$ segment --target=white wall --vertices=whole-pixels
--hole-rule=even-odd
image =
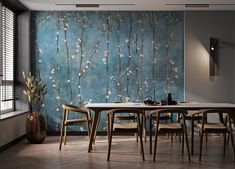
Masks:
[[[235,66],[235,38],[234,34],[235,30],[234,23],[234,12],[222,12],[214,11],[212,12],[186,12],[185,15],[185,98],[187,101],[210,102],[235,102],[234,95],[235,91],[234,86],[235,83],[234,78],[235,72],[233,67]],[[212,77],[209,76],[209,55],[208,51],[209,47],[209,37],[218,38],[219,40],[219,75]]]

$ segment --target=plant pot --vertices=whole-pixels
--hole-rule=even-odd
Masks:
[[[27,118],[26,123],[26,136],[29,142],[32,143],[36,144],[41,143],[45,140],[47,134],[46,133],[46,125],[44,117],[38,112],[31,112]]]

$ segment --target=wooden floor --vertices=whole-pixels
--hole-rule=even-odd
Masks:
[[[196,140],[195,150],[195,154],[192,158],[192,162],[188,162],[186,150],[184,155],[182,158],[180,151],[181,147],[178,140],[174,140],[173,144],[166,136],[161,136],[158,145],[158,149],[156,158],[156,162],[152,162],[152,155],[149,154],[149,144],[145,142],[145,150],[146,162],[142,161],[139,151],[139,143],[135,143],[135,136],[114,136],[110,163],[106,161],[107,151],[107,138],[104,136],[98,136],[95,148],[91,153],[87,153],[88,137],[84,136],[72,136],[68,137],[68,141],[66,146],[63,146],[61,151],[58,150],[59,144],[59,137],[49,136],[43,144],[30,144],[25,140],[5,151],[0,154],[0,169],[74,169],[72,168],[81,169],[139,169],[137,168],[146,169],[200,169],[235,169],[235,162],[232,153],[231,145],[230,144],[225,157],[223,155],[223,142],[221,137],[209,137],[209,141],[203,148],[203,155],[202,162],[198,162],[198,140]]]

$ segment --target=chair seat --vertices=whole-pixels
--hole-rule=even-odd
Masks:
[[[178,123],[170,123],[168,124],[159,124],[159,128],[158,126],[160,132],[161,129],[162,130],[182,130],[183,129],[181,125]]]
[[[223,130],[227,131],[227,127],[222,123],[208,123],[204,124],[204,131],[214,130],[213,131],[219,130],[221,133],[221,130]],[[202,124],[198,123],[196,126],[196,127],[201,129],[202,128]]]
[[[137,130],[138,128],[138,124],[135,122],[130,122],[128,123],[114,123],[114,125],[113,129],[116,130]]]
[[[71,125],[84,124],[87,122],[87,119],[83,118],[79,119],[70,119],[65,121],[65,125]]]

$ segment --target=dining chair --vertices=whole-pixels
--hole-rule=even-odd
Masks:
[[[210,133],[222,133],[224,136],[224,141],[223,152],[225,156],[226,144],[226,135],[229,134],[230,134],[231,141],[234,154],[234,160],[235,158],[235,152],[233,135],[231,121],[231,112],[230,110],[218,109],[205,109],[194,112],[192,115],[192,120],[194,120],[194,117],[198,115],[202,115],[202,123],[198,123],[196,126],[196,127],[199,131],[200,139],[200,144],[199,161],[201,161],[202,157],[202,148],[204,132],[205,134]],[[209,122],[206,117],[209,114],[218,114],[219,118],[219,121]],[[224,115],[228,117],[228,127],[225,123],[223,119]]]
[[[202,117],[202,115],[198,115],[200,114],[192,116],[192,114],[188,114],[185,116],[185,120],[191,122],[191,127],[190,125],[191,131],[191,153],[193,156],[194,150],[194,130],[197,124],[200,123],[201,123]],[[206,135],[206,143],[207,141],[207,133]]]
[[[144,116],[143,127],[144,125],[143,130],[143,134],[144,140],[146,143],[147,139],[147,121],[151,120],[150,119],[150,117],[149,112],[148,114],[146,110],[144,114],[143,118]],[[159,121],[163,122],[164,123],[168,123],[168,121],[172,122],[172,119],[171,114],[167,113],[164,114],[160,116],[162,117],[159,117]],[[156,120],[156,115],[152,115],[152,120]],[[171,135],[171,142],[173,142],[173,135]],[[152,151],[150,151],[150,154],[152,154]],[[168,136],[169,138],[169,134],[168,132]],[[150,139],[152,139],[151,136]],[[153,126],[152,124],[152,126],[151,129]]]
[[[156,122],[154,125],[155,131],[154,149],[153,160],[154,162],[156,158],[156,154],[158,139],[158,137],[160,133],[178,133],[182,134],[182,156],[184,153],[184,138],[185,136],[187,150],[188,154],[188,160],[191,161],[190,151],[189,148],[187,132],[185,120],[185,116],[189,113],[185,110],[175,109],[157,109],[159,110],[154,110],[150,112],[150,139],[152,136],[152,122],[154,117]],[[164,124],[160,123],[160,116],[165,114],[167,113],[171,114],[172,118],[176,113],[177,117],[177,122],[172,122]],[[182,124],[181,121],[180,116],[181,118],[182,116]],[[152,144],[152,142],[150,142],[150,146]],[[153,148],[152,147],[152,146],[149,147]]]
[[[62,125],[61,128],[60,141],[59,150],[61,150],[62,144],[63,141],[65,146],[67,139],[67,126],[80,125],[86,125],[88,130],[88,135],[90,138],[91,124],[91,115],[89,109],[85,108],[78,107],[73,105],[68,105],[64,104],[62,105],[63,111]],[[68,115],[72,113],[78,113],[86,117],[80,118],[72,118],[74,119],[69,118],[70,116]]]
[[[108,142],[108,148],[107,161],[111,160],[110,159],[110,157],[112,141],[113,132],[117,132],[134,133],[138,133],[138,134],[140,138],[141,150],[142,158],[143,162],[145,159],[144,155],[143,140],[142,136],[143,128],[143,114],[144,112],[139,110],[125,109],[113,109],[109,111],[108,111],[106,115],[107,115],[108,127],[107,126]],[[126,117],[127,120],[129,120],[129,118],[128,116],[123,116],[129,114],[131,111],[132,116],[136,117],[137,120],[134,122],[123,122],[125,121],[124,117]],[[116,122],[120,121],[119,122],[119,123]],[[120,118],[121,116],[121,120]]]

